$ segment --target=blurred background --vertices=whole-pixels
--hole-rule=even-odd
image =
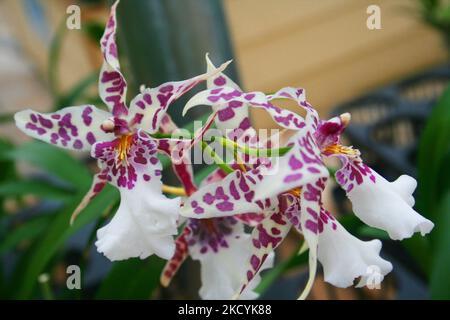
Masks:
[[[119,50],[125,75],[131,87],[128,98],[133,97],[141,84],[156,86],[163,82],[191,77],[205,71],[204,53],[209,52],[215,64],[231,59],[235,60],[226,72],[246,90],[273,92],[284,86],[298,86],[306,89],[308,100],[316,107],[323,118],[349,111],[353,117],[345,138],[348,143],[362,150],[364,160],[390,180],[405,172],[419,180],[416,209],[435,223],[436,227],[426,239],[418,236],[403,242],[390,241],[383,232],[364,226],[354,217],[342,191],[332,186],[327,191],[327,204],[353,234],[364,239],[379,238],[383,240],[383,256],[394,263],[394,271],[386,278],[381,290],[353,289],[337,289],[324,283],[319,275],[309,299],[450,299],[450,232],[450,202],[450,104],[448,50],[450,35],[450,1],[438,0],[280,0],[123,0],[118,8],[119,30]],[[68,224],[71,212],[89,186],[96,165],[85,156],[75,155],[29,139],[14,127],[12,113],[29,107],[41,111],[52,111],[67,106],[90,102],[101,107],[96,85],[102,59],[98,45],[109,11],[110,1],[22,0],[0,0],[0,297],[8,299],[177,298],[198,299],[199,277],[198,265],[190,260],[184,265],[168,289],[159,287],[159,274],[164,262],[156,258],[111,263],[94,250],[95,229],[104,224],[117,205],[119,195],[109,187],[83,213],[72,228]],[[258,290],[268,299],[295,299],[306,281],[306,255],[294,255],[301,238],[293,232],[278,251],[276,268],[266,273]],[[82,290],[67,290],[66,285],[66,267],[72,263],[82,267]],[[186,126],[206,110],[191,113],[189,118],[181,118],[182,99],[169,111],[179,126]],[[68,7],[74,4],[81,8],[81,29],[67,29]],[[380,7],[381,29],[370,30],[365,23],[371,14],[366,11],[371,4]],[[258,128],[274,128],[270,118],[262,112],[252,111],[252,124]],[[200,167],[198,180],[208,172]]]

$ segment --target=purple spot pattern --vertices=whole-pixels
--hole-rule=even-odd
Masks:
[[[314,137],[316,142],[320,149],[322,150],[328,146],[339,143],[340,139],[340,135],[341,135],[345,128],[340,118],[339,117],[335,117],[331,119],[326,121],[320,121],[316,131],[315,130]]]
[[[336,180],[347,193],[350,193],[354,187],[358,186],[364,183],[376,183],[376,179],[371,169],[366,165],[359,159],[351,159],[343,158],[345,165],[340,169],[336,173]]]
[[[119,116],[128,114],[127,108],[125,104],[126,92],[127,85],[125,80],[120,71],[112,70],[114,71],[106,71],[106,70],[102,72],[100,80],[100,86],[101,88],[100,93],[103,99],[107,105],[111,107],[113,115],[117,117]]]
[[[221,218],[203,219],[188,219],[187,226],[191,231],[186,238],[189,247],[193,247],[196,246],[201,254],[211,253],[217,253],[221,250],[228,248],[229,244],[227,240],[231,237],[239,236],[234,231],[235,227],[238,222],[234,217],[219,217]]]
[[[259,271],[271,251],[275,250],[285,237],[290,229],[291,225],[280,211],[271,214],[253,229],[252,236],[252,240],[253,252],[249,259],[247,271],[245,275],[245,279],[240,289],[240,293],[242,293],[249,283]]]
[[[323,178],[316,181],[315,184],[307,184],[302,191],[303,193],[303,212],[308,215],[305,220],[305,227],[310,231],[318,234],[322,233],[325,225],[330,224],[331,228],[335,231],[337,226],[334,217],[322,207],[321,195],[325,187],[326,179]],[[301,216],[302,212],[300,203],[301,199],[290,194],[284,194],[279,196],[280,210],[290,222],[299,232],[303,232]],[[320,208],[319,212],[315,209],[317,208],[316,203],[318,203]]]
[[[301,129],[306,125],[302,117],[288,110],[277,107],[270,102],[271,99],[276,98],[275,96],[267,96],[261,92],[257,92],[245,93],[236,89],[228,87],[223,87],[207,90],[206,93],[206,101],[199,102],[198,104],[206,103],[211,105],[222,106],[222,121],[231,119],[234,115],[233,109],[238,108],[245,104],[249,104],[255,107],[261,108],[267,111],[278,125],[291,129]]]
[[[134,114],[135,123],[143,126],[147,129],[149,128],[154,131],[158,130],[162,121],[166,114],[165,112],[171,103],[190,90],[195,86],[207,78],[203,75],[182,81],[165,83],[156,88],[147,88],[133,100],[131,107],[131,113]]]
[[[212,212],[216,211],[225,212],[230,212],[234,210],[238,207],[240,202],[244,201],[252,204],[255,194],[253,190],[257,183],[263,179],[259,166],[257,167],[243,175],[241,171],[235,171],[229,174],[234,176],[224,185],[218,185],[211,188],[207,187],[201,189],[190,198],[190,204],[194,212],[200,216],[206,212]],[[263,210],[265,204],[260,202],[256,202],[260,209]]]
[[[320,152],[317,147],[311,133],[309,130],[306,134],[297,139],[296,143],[293,147],[292,152],[285,156],[289,157],[288,165],[290,170],[288,171],[287,175],[284,176],[283,181],[287,183],[300,183],[302,178],[306,175],[317,174],[323,171],[324,164],[323,163],[320,156]]]
[[[28,121],[25,124],[25,129],[33,131],[37,134],[39,138],[57,146],[71,148],[79,150],[92,145],[97,141],[93,131],[98,131],[99,127],[98,122],[94,122],[92,117],[93,109],[91,106],[85,106],[76,111],[70,112],[66,110],[51,114],[30,113]]]
[[[119,116],[128,114],[128,110],[125,103],[127,85],[125,79],[121,73],[119,64],[117,46],[115,41],[117,24],[116,19],[116,4],[111,9],[111,11],[104,33],[100,41],[101,48],[104,58],[105,64],[100,75],[99,87],[100,95],[105,103],[110,107],[114,116],[118,117]]]
[[[146,182],[151,180],[151,176],[156,176],[160,175],[159,162],[156,157],[157,149],[156,143],[152,140],[148,138],[142,133],[132,134],[132,141],[126,159],[119,161],[117,155],[117,149],[120,142],[120,138],[107,142],[100,142],[94,145],[93,156],[101,161],[106,173],[106,180],[112,184],[120,188],[126,188],[130,190],[134,188],[137,182]]]

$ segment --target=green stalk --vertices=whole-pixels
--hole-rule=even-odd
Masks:
[[[202,150],[206,151],[209,155],[214,161],[224,172],[229,173],[233,172],[234,171],[231,167],[224,163],[223,159],[219,156],[217,154],[205,141],[202,141]]]
[[[212,137],[213,142],[215,140],[219,142],[220,144],[228,149],[235,151],[238,150],[243,153],[248,155],[260,157],[261,156],[267,157],[278,156],[282,156],[291,150],[292,147],[285,147],[273,149],[263,149],[251,148],[247,146],[243,146],[229,139],[222,137]]]
[[[245,154],[258,157],[263,156],[265,157],[282,156],[291,150],[292,147],[284,147],[273,149],[263,149],[251,148],[247,146],[243,146],[229,139],[222,137],[215,136],[211,137],[211,141],[218,141],[221,145],[234,152],[237,150]],[[158,139],[168,138],[172,138],[171,134],[156,133],[151,135],[152,137]],[[192,133],[184,139],[192,139],[193,135]]]

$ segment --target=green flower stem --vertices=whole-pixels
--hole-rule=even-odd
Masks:
[[[219,142],[220,144],[228,149],[235,151],[238,150],[243,153],[248,155],[260,157],[260,156],[269,157],[278,156],[282,156],[286,154],[292,147],[285,147],[273,149],[262,149],[252,148],[245,146],[243,146],[229,139],[222,137],[212,137],[212,139]]]
[[[231,167],[226,164],[225,163],[223,159],[204,141],[202,141],[202,149],[208,153],[209,155],[214,161],[222,170],[228,174],[234,171]]]
[[[252,148],[245,146],[240,145],[236,142],[226,138],[217,136],[213,136],[215,137],[211,137],[211,141],[218,141],[221,145],[234,152],[237,150],[245,154],[258,157],[260,156],[269,157],[278,156],[282,156],[286,154],[292,147],[284,147],[273,149],[262,149]],[[154,133],[156,134],[151,134],[152,137],[157,139],[166,138],[172,138],[171,134]],[[182,137],[185,139],[190,139],[194,136],[190,133],[189,137]]]
[[[38,279],[39,284],[40,284],[42,295],[43,296],[45,300],[54,300],[54,295],[52,290],[50,286],[50,278],[48,274],[41,274]]]

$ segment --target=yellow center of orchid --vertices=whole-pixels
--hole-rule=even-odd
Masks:
[[[331,154],[342,154],[352,156],[359,156],[360,154],[359,150],[355,149],[354,149],[351,147],[345,146],[338,144],[334,144],[326,147],[322,150],[322,153]]]
[[[299,198],[302,190],[302,188],[300,187],[292,189],[289,191],[288,192],[288,193],[293,195],[298,198]]]
[[[132,145],[133,137],[131,134],[126,134],[128,135],[124,135],[119,138],[119,143],[117,147],[117,151],[118,161],[121,162],[127,162],[127,158],[129,153],[129,151]]]

